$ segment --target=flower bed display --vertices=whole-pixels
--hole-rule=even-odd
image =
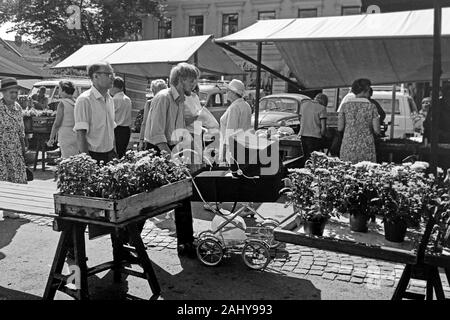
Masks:
[[[59,162],[56,174],[58,179],[57,184],[60,194],[55,195],[56,212],[61,215],[70,215],[81,216],[113,222],[120,222],[138,215],[144,210],[151,210],[190,197],[192,193],[191,183],[186,174],[186,167],[171,160],[168,155],[157,156],[153,151],[145,151],[141,152],[130,151],[120,160],[116,159],[105,165],[98,166],[95,160],[85,154],[77,155]]]
[[[385,236],[387,240],[395,242],[402,242],[407,228],[420,228],[420,222],[429,218],[430,210],[435,210],[439,203],[445,202],[448,208],[448,187],[442,174],[437,177],[426,173],[429,164],[421,162],[409,163],[400,165],[392,164],[379,164],[367,162],[362,162],[354,165],[329,157],[322,153],[314,152],[304,169],[291,169],[285,183],[287,187],[283,190],[287,196],[287,205],[293,205],[298,214],[298,221],[306,226],[305,221],[326,221],[332,216],[347,215],[350,219],[349,223],[351,231],[367,232],[368,221],[377,215],[381,217],[385,227]],[[440,217],[434,215],[439,223],[446,226],[435,232],[437,241],[444,241],[450,221],[450,209],[440,209],[445,221]]]

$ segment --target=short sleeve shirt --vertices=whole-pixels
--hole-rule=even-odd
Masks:
[[[101,153],[108,152],[114,149],[114,129],[116,125],[114,120],[115,116],[114,103],[112,98],[108,93],[105,97],[94,87],[90,87],[92,88],[82,93],[76,100],[74,110],[75,125],[73,131],[86,130],[87,132],[86,136],[88,144],[88,151],[97,152]]]
[[[321,138],[321,119],[327,119],[327,114],[326,107],[320,104],[319,102],[311,100],[307,100],[301,102],[300,109],[300,130],[299,135],[309,137]]]

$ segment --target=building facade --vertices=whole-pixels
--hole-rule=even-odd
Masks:
[[[211,34],[218,38],[234,33],[253,24],[258,20],[268,19],[301,18],[357,14],[361,13],[361,0],[232,0],[167,0],[167,20],[159,21],[150,16],[143,19],[143,39],[159,39]],[[292,78],[288,68],[280,58],[278,52],[274,46],[269,44],[264,44],[262,62],[268,66],[284,75]],[[285,92],[290,90],[287,84],[282,80],[276,78],[264,71],[262,77],[262,86],[267,93]],[[249,88],[254,87],[256,75],[256,66],[230,53],[231,58],[246,72],[241,77]],[[235,45],[239,50],[254,58],[256,57],[257,46],[253,43]]]

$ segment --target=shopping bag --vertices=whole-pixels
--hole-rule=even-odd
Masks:
[[[202,122],[202,126],[207,128],[210,129],[215,128],[219,128],[219,124],[218,122],[213,115],[207,108],[203,107],[202,108],[198,113],[198,120]]]

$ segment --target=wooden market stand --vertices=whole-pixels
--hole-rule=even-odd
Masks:
[[[432,300],[434,290],[437,300],[445,300],[445,295],[443,290],[438,268],[444,268],[450,284],[450,252],[443,254],[431,254],[427,252],[427,247],[435,220],[429,219],[427,225],[422,228],[423,232],[415,231],[408,231],[405,241],[401,243],[396,243],[385,240],[383,233],[383,226],[381,220],[377,219],[376,223],[369,223],[369,231],[366,233],[354,232],[350,230],[348,217],[332,218],[326,225],[323,236],[311,236],[304,233],[303,226],[298,226],[296,219],[296,212],[274,230],[275,240],[290,243],[312,247],[320,249],[338,252],[397,263],[406,264],[403,273],[392,297],[393,300],[399,300],[403,298]],[[426,294],[422,295],[405,291],[411,278],[427,281]]]
[[[107,270],[113,270],[115,282],[120,282],[122,273],[142,278],[148,281],[153,294],[152,298],[157,298],[161,291],[159,284],[141,237],[138,226],[150,218],[177,208],[192,195],[192,186],[190,180],[184,180],[179,182],[163,186],[148,193],[142,193],[120,200],[115,201],[106,199],[58,195],[56,189],[40,183],[26,184],[17,184],[6,182],[0,182],[0,210],[6,210],[23,214],[54,218],[53,229],[61,233],[43,297],[46,300],[53,299],[57,291],[61,291],[77,299],[84,300],[89,298],[88,277]],[[93,267],[88,268],[85,244],[85,234],[86,228],[97,229],[101,227],[101,234],[111,234],[113,260]],[[70,243],[73,243],[75,265],[74,274],[70,275],[61,274],[68,252]],[[144,271],[140,272],[130,269],[130,265],[139,265]],[[123,237],[124,232],[128,233],[129,244],[125,243]],[[75,290],[68,286],[75,279]]]

